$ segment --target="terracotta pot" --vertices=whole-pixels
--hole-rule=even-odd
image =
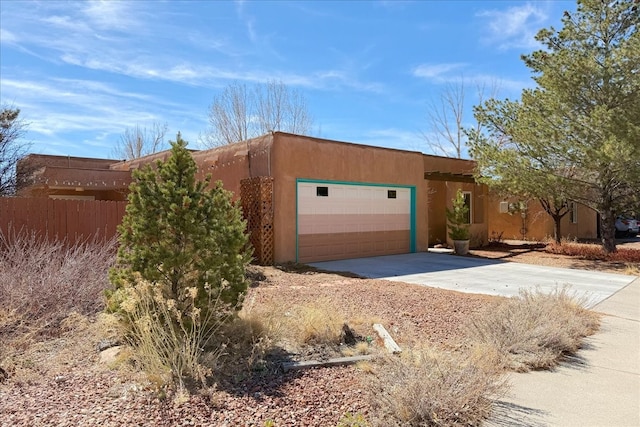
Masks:
[[[454,245],[454,249],[456,254],[461,255],[467,255],[469,250],[469,240],[455,240],[453,241]]]

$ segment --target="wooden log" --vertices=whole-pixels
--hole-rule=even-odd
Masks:
[[[358,362],[372,359],[373,355],[362,355],[360,356],[355,356],[334,358],[323,361],[315,361],[317,360],[294,362],[288,362],[282,363],[282,368],[285,373],[291,370],[298,370],[316,367],[322,367],[346,365],[354,364]]]
[[[383,341],[385,348],[390,352],[394,354],[400,353],[402,351],[401,349],[386,330],[381,324],[374,324],[373,327]]]

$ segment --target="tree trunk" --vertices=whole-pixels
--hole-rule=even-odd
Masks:
[[[554,237],[555,241],[557,244],[561,244],[561,221],[564,215],[552,214],[550,215],[552,216],[554,223]]]
[[[602,246],[605,253],[608,254],[616,252],[615,231],[615,214],[610,204],[606,203],[602,210],[601,215],[601,236]]]

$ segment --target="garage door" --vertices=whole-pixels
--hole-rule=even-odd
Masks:
[[[415,252],[415,187],[305,180],[297,180],[297,258],[300,263]]]

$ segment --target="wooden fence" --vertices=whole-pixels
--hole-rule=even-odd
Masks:
[[[117,227],[121,222],[125,212],[126,201],[93,201],[35,198],[0,198],[0,233],[9,239],[19,233],[31,233],[53,240],[60,240],[65,241],[71,245],[93,239],[109,239],[116,235]]]

